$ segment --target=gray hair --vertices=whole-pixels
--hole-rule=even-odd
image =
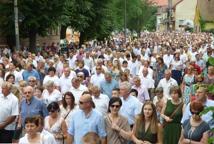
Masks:
[[[54,86],[54,82],[49,80],[49,82],[48,80],[45,84],[45,87]]]
[[[131,84],[129,82],[125,81],[126,82],[122,82],[120,85],[120,89],[121,87],[126,89],[128,89],[126,90],[131,91]]]
[[[10,92],[12,88],[12,84],[6,81],[5,80],[2,84],[2,87],[10,89],[9,90]]]

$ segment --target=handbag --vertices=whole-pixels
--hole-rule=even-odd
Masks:
[[[168,117],[172,119],[178,110],[183,106],[183,102],[182,101],[179,105],[173,112],[173,113]],[[164,128],[168,122],[166,122],[165,119],[162,125]]]

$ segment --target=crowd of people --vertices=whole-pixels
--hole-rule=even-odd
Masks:
[[[214,106],[214,96],[213,92],[214,86],[214,38],[212,34],[208,33],[199,33],[177,32],[166,33],[154,32],[143,32],[139,37],[135,37],[131,39],[124,40],[121,34],[115,35],[105,42],[100,42],[88,43],[78,49],[70,46],[66,52],[60,52],[60,48],[54,46],[54,51],[43,48],[38,48],[36,53],[32,53],[27,50],[12,52],[8,49],[1,50],[0,69],[0,143],[39,144],[130,144],[179,144],[207,144],[208,140],[214,134],[210,131],[214,126],[213,110],[203,114],[202,112],[205,108]]]

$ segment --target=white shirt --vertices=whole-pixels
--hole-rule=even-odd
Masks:
[[[140,77],[141,81],[141,85],[146,88],[148,89],[153,88],[154,88],[155,80],[154,82],[154,78],[153,80],[148,74],[145,78],[143,75]]]
[[[70,121],[74,113],[79,109],[78,105],[75,105],[73,109],[71,111],[67,109],[65,109],[61,104],[60,109],[60,113],[61,117],[63,117],[64,118],[68,128],[70,127]]]
[[[157,85],[158,88],[162,87],[163,89],[164,97],[168,98],[166,99],[170,98],[170,93],[169,95],[170,89],[170,88],[174,86],[178,86],[177,81],[175,79],[171,78],[167,81],[166,78],[164,78],[160,80],[158,86]]]
[[[15,70],[16,71],[11,72],[9,71],[5,74],[5,78],[4,78],[6,81],[6,77],[10,74],[14,74],[15,78],[15,83],[18,84],[19,82],[19,81],[23,80],[22,73]]]
[[[68,91],[69,91],[70,88],[72,84],[71,83],[73,77],[69,76],[70,77],[64,77],[66,76],[62,75],[59,80],[59,84],[61,91],[61,93],[65,94],[64,93]]]
[[[44,132],[46,134],[41,133],[40,136],[40,140],[38,144],[56,144],[55,138],[53,141],[53,139],[54,137],[49,136],[51,135],[45,135],[48,133]],[[19,140],[19,144],[29,144],[30,142],[28,140],[28,134],[24,134],[26,135]]]
[[[91,57],[87,58],[85,56],[84,61],[85,67],[86,65],[89,69],[89,71],[91,71],[94,65],[93,60]]]
[[[100,94],[99,97],[92,96],[93,101],[95,105],[95,109],[100,112],[103,116],[106,115],[107,111],[108,111],[109,97],[108,96],[104,94]]]
[[[164,64],[169,68],[169,67],[173,60],[173,55],[169,55],[165,54],[163,57]]]
[[[59,80],[58,76],[54,75],[55,76],[51,77],[48,75],[47,74],[44,78],[43,83],[44,86],[48,81],[53,81],[56,86],[59,86]]]
[[[149,66],[148,68],[148,76],[151,78],[153,78],[153,71]],[[141,77],[143,76],[143,72],[144,66],[141,66],[138,74],[140,78]]]
[[[77,89],[72,86],[71,87],[69,90],[71,93],[72,91],[73,96],[74,94],[75,99],[75,103],[78,104],[79,102],[80,96],[81,96],[83,92],[88,90],[87,87],[83,86],[85,85],[80,84],[79,88],[77,88]]]
[[[4,122],[8,117],[13,116],[18,116],[19,114],[19,108],[18,99],[15,95],[11,93],[7,96],[5,97],[1,92],[0,97],[0,107],[1,105],[0,112],[0,124]],[[15,130],[15,121],[5,127],[6,130]]]
[[[91,83],[96,86],[100,87],[101,82],[106,79],[105,78],[105,77],[103,73],[102,73],[98,75],[97,74],[93,74],[91,77],[90,82]]]
[[[42,97],[46,105],[50,104],[52,102],[58,102],[62,100],[62,95],[59,90],[55,89],[54,89],[52,93],[50,94],[47,89],[45,89],[42,94]]]

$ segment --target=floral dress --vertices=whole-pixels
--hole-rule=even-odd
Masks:
[[[190,101],[191,96],[193,91],[194,77],[194,75],[190,76],[189,75],[185,75],[183,79],[184,83],[184,84],[183,99],[185,104],[188,104]]]

